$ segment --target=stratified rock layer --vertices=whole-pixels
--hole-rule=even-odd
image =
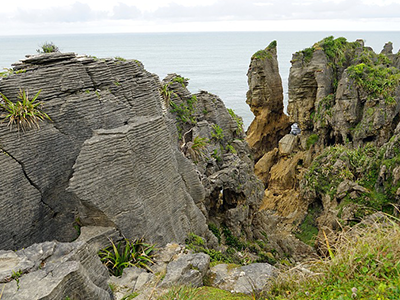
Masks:
[[[83,225],[116,226],[127,238],[144,237],[161,245],[171,241],[183,242],[188,232],[194,232],[203,236],[210,236],[205,217],[195,203],[204,199],[204,189],[192,165],[177,148],[172,138],[176,129],[163,111],[158,79],[146,71],[139,62],[110,59],[100,60],[68,54],[56,53],[30,57],[14,67],[21,72],[0,80],[0,91],[9,99],[15,102],[20,89],[27,91],[30,98],[41,90],[37,101],[43,101],[43,109],[51,118],[52,122],[41,122],[39,130],[18,131],[14,128],[10,130],[4,122],[0,124],[1,145],[2,149],[0,160],[2,165],[0,197],[0,248],[5,249],[16,249],[49,240],[70,241],[77,237],[76,227]]]
[[[105,245],[106,237],[114,235],[112,229],[108,228],[95,229],[91,228],[84,232],[80,240],[72,243],[48,242],[33,245],[25,249],[17,251],[0,251],[0,281],[3,287],[1,292],[3,299],[18,300],[38,299],[43,300],[83,299],[104,300],[110,300],[114,298],[107,282],[109,277],[107,268],[99,261],[97,254],[97,247]]]
[[[398,153],[393,151],[398,140],[400,107],[400,85],[399,54],[392,54],[392,43],[386,44],[380,54],[376,54],[360,40],[348,42],[343,38],[328,37],[310,47],[298,52],[293,55],[289,79],[289,98],[288,111],[291,123],[297,123],[301,130],[282,137],[278,131],[279,141],[274,144],[272,149],[261,157],[255,166],[255,172],[263,182],[266,189],[258,220],[261,228],[268,228],[268,223],[276,222],[281,241],[292,233],[310,245],[325,244],[322,232],[331,233],[345,225],[350,225],[375,210],[393,211],[399,206]],[[259,78],[259,84],[269,86]],[[317,244],[313,243],[319,230]],[[276,76],[272,69],[270,76]],[[271,103],[271,110],[277,105]],[[275,133],[269,130],[265,135]]]
[[[281,78],[279,72],[276,48],[276,43],[272,42],[265,50],[262,50],[253,55],[247,75],[249,88],[246,101],[255,116],[247,132],[247,140],[257,162],[262,156],[267,152],[273,149],[281,138],[290,131],[290,126],[288,117],[283,113],[283,91]]]

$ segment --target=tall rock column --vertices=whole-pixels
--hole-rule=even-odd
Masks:
[[[290,131],[290,127],[289,118],[283,113],[283,91],[281,78],[279,72],[277,57],[276,41],[273,41],[265,50],[261,50],[257,52],[252,56],[247,76],[249,88],[246,102],[255,116],[247,132],[247,141],[253,152],[255,161],[261,158],[264,154],[277,147],[279,140]]]

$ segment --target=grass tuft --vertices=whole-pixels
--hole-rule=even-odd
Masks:
[[[329,247],[332,253],[325,259],[312,262],[307,269],[299,266],[280,275],[275,281],[269,295],[269,299],[378,299],[400,299],[400,232],[399,219],[383,214],[376,214],[374,218],[369,218],[368,222],[364,221],[350,230],[341,234],[337,244]]]

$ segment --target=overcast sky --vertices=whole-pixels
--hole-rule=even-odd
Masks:
[[[227,0],[121,0],[117,1],[103,0],[65,0],[61,1],[47,0],[9,0],[1,2],[0,19],[0,35],[31,34],[142,32],[209,31],[347,31],[400,31],[400,0]]]

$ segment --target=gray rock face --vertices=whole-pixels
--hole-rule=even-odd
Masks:
[[[112,293],[107,284],[108,274],[108,270],[101,263],[97,255],[96,249],[83,242],[68,243],[50,242],[39,244],[35,244],[25,249],[16,252],[10,251],[0,251],[0,282],[5,283],[3,298],[13,300],[43,299],[44,300],[63,300],[67,297],[74,299],[112,300]]]
[[[210,264],[210,258],[207,254],[201,253],[194,254],[190,254],[181,256],[176,260],[168,264],[167,268],[167,272],[165,277],[159,287],[169,287],[175,285],[190,285],[194,287],[199,287],[203,285],[203,277],[205,276]]]
[[[226,264],[220,264],[215,266],[210,269],[210,279],[213,287],[215,287],[232,292],[250,294],[255,291],[261,291],[267,285],[269,280],[276,274],[274,267],[266,263],[256,263],[245,266],[237,267],[232,267]]]
[[[400,90],[398,82],[389,75],[399,73],[398,56],[392,53],[392,43],[387,43],[379,56],[371,48],[365,47],[363,41],[349,42],[344,40],[335,46],[336,55],[329,52],[333,38],[326,38],[308,49],[310,57],[305,57],[306,50],[298,52],[293,55],[289,79],[289,101],[288,110],[291,120],[298,123],[302,131],[302,135],[307,137],[313,134],[319,134],[318,144],[324,147],[336,144],[352,143],[355,147],[360,146],[368,142],[373,142],[381,147],[392,135],[398,123],[398,117],[400,110]]]
[[[29,92],[30,98],[41,89],[38,100],[44,103],[43,109],[51,118],[53,122],[40,122],[41,130],[30,130],[18,133],[16,129],[10,130],[4,122],[0,124],[1,147],[0,160],[2,166],[0,197],[0,249],[16,249],[47,240],[71,241],[78,236],[74,225],[115,226],[128,238],[145,236],[149,241],[164,244],[171,241],[183,242],[188,231],[204,236],[210,235],[206,225],[206,218],[195,204],[204,199],[204,189],[191,163],[179,152],[173,139],[176,135],[176,128],[165,115],[159,91],[159,83],[155,77],[143,69],[142,65],[134,61],[120,61],[112,59],[98,60],[88,57],[57,53],[32,56],[16,65],[15,69],[26,71],[0,80],[0,92],[15,102],[20,88]]]
[[[250,156],[250,150],[246,142],[240,118],[226,108],[221,99],[217,96],[203,91],[193,95],[185,87],[189,84],[183,78],[175,74],[171,74],[164,79],[162,83],[171,92],[170,107],[170,116],[174,120],[179,132],[175,139],[181,150],[190,161],[193,167],[187,166],[188,160],[179,158],[179,165],[183,167],[181,173],[190,180],[184,179],[189,192],[206,217],[208,223],[227,226],[234,235],[249,239],[253,239],[252,225],[254,212],[258,210],[262,197],[262,184],[254,174],[254,164]],[[200,178],[201,185],[194,184],[192,177]],[[203,145],[195,145],[199,139],[203,139]],[[197,172],[187,171],[194,168]]]

